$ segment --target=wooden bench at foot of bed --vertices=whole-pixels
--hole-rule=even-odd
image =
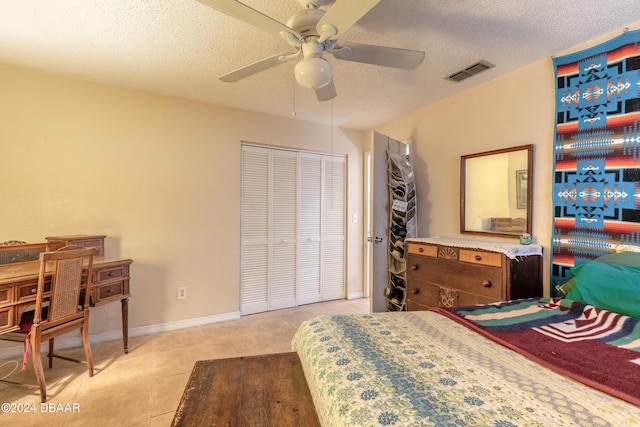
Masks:
[[[260,426],[266,427],[273,426],[283,427],[292,426],[315,427],[320,425],[297,353],[293,352],[245,357],[200,361],[196,362],[173,420],[172,426],[206,426],[229,427]]]

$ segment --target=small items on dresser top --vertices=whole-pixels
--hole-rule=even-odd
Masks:
[[[528,233],[524,233],[519,235],[519,240],[521,245],[529,245],[532,243],[532,239],[530,234]]]
[[[479,249],[494,252],[499,252],[504,254],[509,258],[514,259],[520,256],[538,255],[542,255],[542,246],[535,244],[531,244],[523,245],[518,243],[498,242],[471,240],[458,239],[438,237],[429,237],[427,238],[407,238],[405,242],[425,243],[443,246],[452,246],[462,248]]]

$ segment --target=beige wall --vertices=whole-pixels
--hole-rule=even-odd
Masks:
[[[181,321],[193,318],[239,313],[240,199],[240,143],[244,141],[318,151],[345,154],[348,158],[347,244],[348,248],[348,292],[354,296],[362,292],[362,239],[361,220],[356,224],[349,222],[354,214],[362,218],[362,132],[335,129],[331,145],[331,128],[297,120],[253,113],[153,94],[81,81],[8,66],[0,66],[0,137],[2,166],[0,170],[0,241],[18,239],[33,242],[43,241],[45,236],[83,233],[107,235],[106,250],[108,256],[133,258],[130,310],[130,328]],[[92,310],[92,334],[120,330],[120,312],[117,304]],[[179,301],[176,297],[178,286],[188,286],[188,299]]]

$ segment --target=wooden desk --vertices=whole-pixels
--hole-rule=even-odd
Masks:
[[[17,330],[22,312],[35,305],[40,261],[30,261],[18,263],[0,265],[0,334]],[[123,352],[128,353],[128,299],[130,295],[130,266],[133,260],[127,259],[111,259],[100,257],[94,257],[92,279],[92,285],[90,291],[91,306],[98,306],[120,301],[122,306]],[[50,285],[45,281],[45,292]]]

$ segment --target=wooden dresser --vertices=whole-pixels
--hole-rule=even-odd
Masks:
[[[425,310],[435,306],[451,307],[481,304],[514,299],[542,296],[542,248],[538,245],[527,245],[487,242],[476,242],[450,239],[428,238],[426,239],[407,239],[407,311]]]

